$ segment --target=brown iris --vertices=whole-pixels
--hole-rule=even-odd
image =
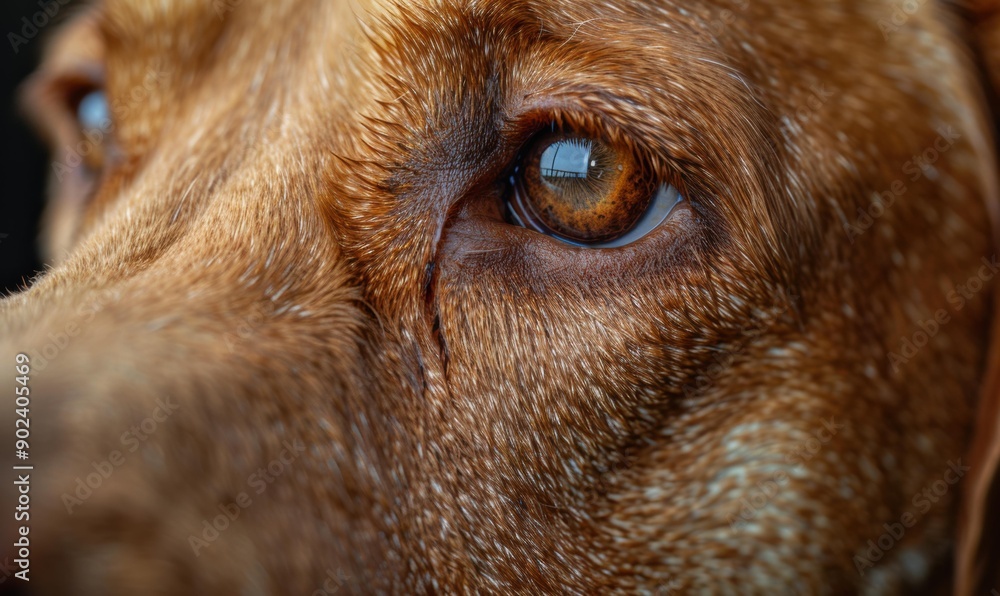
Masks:
[[[515,177],[514,195],[511,207],[515,215],[526,227],[584,244],[605,242],[618,238],[633,228],[650,205],[658,185],[653,176],[630,153],[620,151],[597,139],[567,133],[552,133],[536,139],[529,148]]]

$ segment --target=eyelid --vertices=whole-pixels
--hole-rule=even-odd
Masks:
[[[77,119],[77,104],[82,97],[91,91],[103,88],[104,79],[101,69],[95,66],[87,66],[68,71],[40,71],[31,76],[18,91],[18,100],[19,108],[36,130],[50,146],[57,147],[69,145],[79,136],[80,126]]]
[[[613,240],[598,243],[582,244],[570,241],[563,241],[576,246],[597,249],[619,248],[636,242],[651,233],[667,219],[673,211],[684,199],[679,190],[675,185],[666,182],[660,185],[651,201],[650,206],[630,230],[623,235]]]
[[[655,176],[665,183],[673,185],[684,192],[681,166],[671,158],[655,151],[640,140],[640,136],[629,131],[627,126],[598,110],[582,109],[576,105],[559,103],[545,102],[545,105],[532,108],[517,116],[512,131],[518,150],[511,162],[516,165],[522,159],[525,148],[541,133],[563,130],[591,137],[632,155]]]

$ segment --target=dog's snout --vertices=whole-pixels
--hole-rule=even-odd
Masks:
[[[247,586],[244,570],[256,564],[251,554],[235,555],[248,540],[268,542],[267,528],[302,525],[290,503],[308,488],[298,485],[304,471],[320,462],[330,475],[349,469],[347,461],[335,466],[332,454],[319,457],[316,446],[343,445],[344,407],[340,391],[361,368],[356,348],[359,313],[345,275],[334,269],[321,296],[308,294],[294,284],[265,278],[257,300],[226,299],[227,288],[217,283],[213,295],[194,277],[148,266],[140,283],[131,278],[97,291],[62,293],[57,290],[62,269],[24,295],[5,301],[0,319],[0,353],[6,362],[19,364],[24,379],[23,416],[9,407],[0,414],[0,425],[12,428],[23,417],[25,444],[2,455],[7,470],[30,477],[30,535],[32,559],[40,568],[67,570],[32,582],[52,592],[125,593],[126,587],[142,593],[161,583],[179,591],[194,585],[229,593]],[[272,398],[279,391],[305,394],[317,382],[330,389],[329,400],[307,412],[286,410]],[[21,523],[5,516],[0,529],[5,544],[15,543]],[[19,494],[13,477],[5,478],[2,501],[16,504]],[[228,573],[183,576],[178,569],[230,569]],[[263,361],[285,363],[263,378],[257,366]],[[213,278],[241,283],[239,272],[219,270]],[[146,292],[149,277],[156,278],[161,290]],[[216,421],[238,418],[241,423],[219,428]],[[314,316],[323,319],[326,331],[321,339]],[[340,330],[330,335],[329,324]]]

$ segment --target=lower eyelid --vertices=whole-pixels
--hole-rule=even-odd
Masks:
[[[684,199],[677,188],[670,184],[664,183],[659,188],[650,206],[631,230],[619,238],[608,242],[584,245],[589,248],[618,248],[637,241],[653,231],[663,223]]]

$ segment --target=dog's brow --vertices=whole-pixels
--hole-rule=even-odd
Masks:
[[[139,34],[151,30],[165,31],[206,20],[219,20],[219,15],[213,12],[213,7],[220,3],[185,0],[165,0],[154,2],[130,0],[106,0],[101,6],[103,25],[121,32],[131,31]]]
[[[167,0],[155,2],[147,2],[131,0],[107,0],[97,6],[97,26],[109,52],[120,51],[135,59],[166,61],[171,60],[189,62],[192,58],[205,56],[227,25],[227,15],[231,15],[232,7],[237,4],[248,4],[247,0],[228,0],[224,2],[196,2],[189,0]],[[219,6],[226,7],[228,11],[217,10]],[[158,35],[148,35],[149,31],[155,31]]]

